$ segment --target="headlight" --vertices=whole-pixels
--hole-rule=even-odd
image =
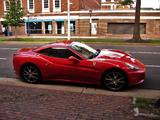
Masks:
[[[139,70],[139,67],[136,66],[129,63],[125,63],[128,68],[135,71]]]

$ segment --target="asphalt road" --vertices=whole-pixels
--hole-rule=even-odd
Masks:
[[[146,66],[147,71],[146,74],[145,82],[144,83],[140,88],[151,89],[159,89],[160,91],[160,46],[149,46],[131,45],[133,46],[127,45],[114,45],[96,44],[91,44],[92,47],[96,48],[105,49],[103,48],[112,49],[117,49],[125,51],[131,54],[135,57],[142,61]],[[14,73],[12,63],[12,57],[14,52],[18,49],[24,47],[29,47],[40,46],[35,44],[34,45],[30,44],[14,44],[0,43],[0,77],[16,78],[17,77]]]

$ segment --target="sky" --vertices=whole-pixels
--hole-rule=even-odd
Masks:
[[[141,0],[141,6],[142,8],[147,7],[147,8],[150,7],[155,8],[153,9],[159,8],[160,4],[160,0]]]

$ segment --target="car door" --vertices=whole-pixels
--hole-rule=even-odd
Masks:
[[[45,66],[46,72],[47,70],[48,78],[50,79],[54,79],[71,80],[75,80],[75,74],[74,74],[76,65],[71,62],[68,58],[71,56],[73,56],[77,58],[77,59],[81,59],[81,58],[68,49],[64,47],[54,47],[50,48],[47,48],[43,50],[39,51],[41,57],[45,59],[46,61],[47,59],[47,62]]]
[[[75,71],[75,76],[78,76],[79,79],[78,80],[83,82],[90,83],[95,83],[99,78],[99,74],[100,76],[99,72],[100,73],[96,67],[96,62],[95,62],[88,60],[82,60],[77,66],[75,69],[76,73]]]

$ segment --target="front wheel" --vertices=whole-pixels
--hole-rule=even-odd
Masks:
[[[125,88],[127,84],[127,78],[125,74],[123,74],[125,73],[119,70],[112,70],[110,71],[105,73],[103,78],[102,79],[102,83],[105,88],[112,91],[117,91],[121,90]]]
[[[29,65],[25,65],[22,69],[21,75],[23,80],[28,83],[38,83],[40,81],[41,77],[39,69],[35,66],[30,64]]]

